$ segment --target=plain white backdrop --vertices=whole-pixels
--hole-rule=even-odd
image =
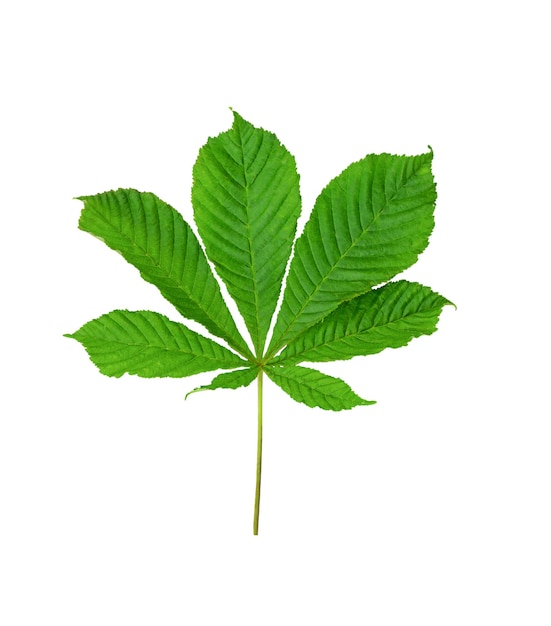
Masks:
[[[3,626],[298,625],[548,626],[551,622],[551,432],[549,402],[549,109],[549,36],[543,2],[281,2],[54,2],[5,2],[0,12],[1,138],[2,387],[0,425],[0,622]],[[185,392],[213,378],[208,374],[178,381],[102,377],[77,343],[61,336],[115,308],[158,310],[177,320],[177,312],[120,257],[77,227],[81,204],[72,198],[123,186],[154,192],[191,220],[191,170],[201,144],[231,126],[230,105],[255,125],[274,131],[298,161],[305,219],[320,189],[351,162],[371,152],[418,154],[432,145],[438,192],[436,226],[427,250],[405,276],[433,287],[458,305],[444,311],[436,335],[416,340],[409,347],[319,368],[343,377],[360,395],[379,403],[340,414],[309,409],[293,402],[271,384],[266,388],[264,463],[260,535],[252,536],[256,424],[254,388],[197,394],[184,401]]]

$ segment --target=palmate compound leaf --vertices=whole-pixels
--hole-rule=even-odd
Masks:
[[[432,151],[418,156],[370,155],[352,164],[328,184],[317,199],[311,215],[295,246],[282,302],[267,355],[274,356],[280,349],[334,310],[343,302],[351,299],[390,279],[413,264],[426,246],[434,224],[433,215],[436,191],[431,169]]]
[[[158,287],[161,293],[185,318],[197,321],[213,334],[224,339],[241,354],[250,355],[249,348],[241,336],[222,296],[217,282],[194,233],[178,212],[153,194],[129,189],[121,189],[79,198],[84,203],[79,222],[79,228],[101,239],[111,248],[119,252],[126,260],[137,268],[144,279]]]
[[[303,361],[330,361],[379,352],[385,348],[404,346],[414,337],[433,333],[442,307],[452,303],[422,285],[401,281],[380,286],[414,263],[427,244],[432,228],[436,192],[431,170],[432,152],[417,156],[370,155],[348,167],[322,191],[295,249],[282,301],[268,350],[263,350],[277,302],[300,211],[299,179],[293,158],[272,133],[256,128],[235,114],[232,129],[206,142],[194,167],[192,198],[195,218],[207,254],[243,316],[254,344],[254,358],[229,312],[200,244],[179,214],[155,196],[125,189],[86,197],[79,227],[95,235],[137,267],[144,279],[156,285],[184,317],[196,320],[247,359],[159,314],[146,311],[114,311],[88,323],[70,336],[82,343],[102,373],[117,377],[127,372],[145,377],[181,377],[219,369],[233,370],[217,375],[211,383],[193,390],[234,389],[258,380],[258,435],[254,533],[258,534],[262,441],[262,388],[263,372],[293,399],[309,406],[336,411],[369,404],[341,380],[296,364]]]
[[[288,344],[282,352],[273,362],[280,363],[318,362],[350,359],[355,356],[375,354],[387,348],[398,348],[406,345],[415,337],[431,334],[436,331],[437,322],[444,306],[453,305],[450,301],[422,285],[403,280],[387,284],[342,304],[326,318],[309,329]]]
[[[230,130],[210,139],[200,152],[193,170],[192,200],[195,220],[207,254],[237,305],[251,336],[257,357],[261,357],[266,337],[279,296],[284,273],[291,250],[301,206],[298,175],[294,158],[272,133],[255,127],[234,112],[234,123]]]
[[[75,339],[84,346],[94,364],[99,368],[100,372],[108,376],[119,377],[125,373],[134,374],[144,378],[163,377],[179,378],[219,369],[232,369],[246,365],[245,361],[229,350],[189,329],[184,325],[172,321],[163,315],[149,311],[134,311],[115,310],[85,324],[76,332],[65,336]]]
[[[318,407],[327,410],[338,411],[364,405],[376,404],[375,402],[362,399],[342,380],[322,373],[317,370],[293,365],[275,365],[266,367],[266,375],[294,400],[303,403],[312,408]]]

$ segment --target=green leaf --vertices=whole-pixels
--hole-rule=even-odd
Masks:
[[[185,318],[192,319],[200,323],[213,334],[224,339],[239,352],[245,355],[250,354],[249,348],[241,336],[223,299],[217,282],[194,233],[179,213],[152,193],[139,192],[133,189],[121,189],[92,196],[80,197],[84,204],[79,223],[79,228],[101,239],[111,248],[119,252],[126,260],[137,268],[144,279],[158,287],[161,293]]]
[[[305,330],[329,314],[341,303],[367,292],[373,287],[386,281],[413,264],[426,246],[434,224],[433,215],[436,192],[431,170],[432,152],[417,156],[369,155],[348,167],[327,185],[318,198],[309,220],[296,244],[290,267],[281,308],[275,326],[268,354],[272,355]]]
[[[425,286],[403,280],[387,282],[412,265],[427,245],[432,229],[436,189],[432,174],[432,150],[419,156],[369,155],[347,168],[323,189],[294,248],[283,295],[282,284],[293,244],[301,207],[299,180],[294,159],[274,134],[252,125],[235,112],[231,129],[211,139],[201,149],[193,169],[192,205],[202,245],[180,214],[153,194],[124,189],[80,198],[85,204],[78,224],[124,256],[186,318],[195,320],[217,337],[223,338],[235,352],[155,312],[117,310],[91,321],[70,336],[81,343],[102,373],[120,378],[125,372],[145,377],[183,377],[214,370],[228,370],[185,395],[199,391],[245,387],[257,379],[257,453],[253,532],[258,535],[260,506],[263,429],[263,372],[291,398],[308,406],[337,411],[375,404],[358,396],[344,381],[297,363],[342,360],[404,346],[414,338],[434,333],[443,307],[452,303]],[[220,277],[243,318],[255,348],[249,349],[222,295]],[[266,350],[268,334],[273,324],[273,332]],[[278,317],[273,319],[281,295]]]
[[[125,373],[134,374],[144,378],[161,377],[171,377],[178,378],[218,369],[231,369],[244,365],[244,361],[227,349],[180,324],[172,321],[163,315],[148,311],[133,312],[122,310],[115,310],[85,324],[76,332],[65,336],[75,339],[83,345],[94,363],[102,373],[108,376],[119,377]]]
[[[375,402],[362,399],[342,380],[322,373],[316,370],[303,367],[284,365],[286,366],[268,366],[265,371],[269,378],[275,383],[294,400],[305,404],[310,407],[317,407],[327,410],[339,411],[345,409],[350,409],[356,406],[374,404]]]
[[[208,390],[225,389],[235,389],[247,386],[255,380],[258,375],[258,368],[248,368],[222,373],[215,377],[209,385],[201,386],[194,389],[186,394],[186,399],[190,395],[196,392]]]
[[[281,284],[291,249],[301,205],[298,176],[294,158],[272,133],[255,127],[234,112],[234,123],[230,130],[210,139],[201,150],[193,171],[192,197],[195,220],[207,254],[241,312],[254,344],[257,356],[261,355],[281,288]]]
[[[436,326],[443,307],[452,303],[427,287],[404,280],[388,284],[342,304],[325,319],[309,329],[290,343],[274,361],[278,363],[318,362],[350,359],[355,356],[375,354],[386,348],[398,348],[406,345],[415,337],[431,334],[436,331]]]

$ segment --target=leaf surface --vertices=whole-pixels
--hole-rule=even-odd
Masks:
[[[255,127],[234,112],[234,123],[230,130],[210,139],[200,152],[193,170],[192,198],[196,223],[208,256],[213,263],[244,319],[254,344],[257,356],[261,356],[267,334],[280,292],[282,279],[291,250],[301,205],[298,175],[294,158],[272,133]]]
[[[269,378],[293,399],[310,407],[317,407],[327,410],[338,411],[352,408],[356,406],[374,404],[375,402],[362,399],[341,379],[332,377],[313,369],[291,365],[289,366],[268,366],[265,371]]]
[[[429,288],[419,284],[403,280],[388,284],[342,304],[325,319],[307,330],[290,343],[274,361],[281,363],[296,363],[304,361],[317,362],[349,359],[355,356],[375,354],[387,348],[398,348],[406,345],[415,337],[431,334],[436,331],[436,326],[443,307],[452,303]]]
[[[79,223],[79,228],[101,239],[111,248],[119,252],[126,260],[137,268],[144,279],[158,287],[162,295],[186,318],[197,321],[213,334],[224,339],[239,352],[246,355],[250,353],[248,346],[241,336],[222,296],[217,282],[195,235],[179,213],[152,193],[141,192],[131,189],[120,189],[91,196],[79,197],[84,204]]]
[[[125,373],[134,374],[144,378],[163,377],[179,378],[218,369],[231,369],[242,366],[246,363],[232,352],[217,343],[158,313],[147,311],[135,311],[115,310],[85,324],[76,333],[65,335],[77,340],[84,346],[91,359],[101,372],[107,376],[120,377]]]
[[[209,385],[201,386],[194,389],[186,394],[186,399],[190,395],[196,392],[208,390],[225,389],[236,389],[241,387],[245,387],[252,383],[258,375],[258,368],[248,368],[222,373],[215,377]]]
[[[418,156],[370,155],[348,167],[327,185],[318,198],[303,232],[296,243],[280,311],[277,319],[268,353],[272,355],[305,330],[329,314],[341,303],[367,292],[373,287],[386,281],[413,264],[427,245],[434,223],[433,215],[436,191],[431,169],[432,152]]]

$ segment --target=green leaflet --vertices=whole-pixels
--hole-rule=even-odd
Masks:
[[[220,289],[194,233],[179,213],[152,193],[145,193],[130,189],[121,189],[90,196],[79,197],[84,203],[79,222],[79,228],[101,239],[111,248],[119,252],[126,260],[137,268],[144,279],[158,287],[161,293],[184,317],[199,322],[213,334],[224,339],[241,354],[249,355],[250,351],[240,334],[221,294]]]
[[[190,395],[196,392],[208,390],[225,389],[235,389],[248,386],[258,375],[258,368],[247,368],[224,373],[220,374],[214,378],[210,384],[198,387],[187,393],[186,398]]]
[[[83,345],[94,363],[102,373],[108,376],[119,377],[126,373],[148,378],[157,377],[186,377],[199,373],[219,369],[233,369],[246,363],[236,355],[213,341],[200,335],[181,324],[171,321],[163,315],[147,311],[131,312],[117,309],[85,324],[76,332],[65,336],[75,339]]]
[[[266,371],[267,376],[292,398],[296,401],[303,403],[312,408],[317,407],[327,410],[338,411],[352,408],[356,406],[375,404],[375,401],[368,401],[357,396],[347,384],[340,379],[329,376],[313,369],[290,365],[292,366],[267,366]]]
[[[424,335],[429,335],[436,331],[436,325],[443,307],[452,303],[427,287],[404,280],[386,285],[342,304],[325,319],[307,330],[288,345],[279,356],[273,360],[277,363],[319,362],[349,359],[356,356],[375,354],[387,348],[397,348],[407,345],[412,338]]]
[[[286,265],[290,254],[301,205],[298,176],[294,159],[273,134],[253,126],[235,112],[232,129],[212,139],[201,149],[193,171],[192,197],[195,220],[208,256],[233,297],[250,333],[258,358],[262,355],[266,337],[277,302]]]
[[[417,156],[369,155],[360,161],[353,163],[327,185],[318,198],[303,232],[297,241],[287,280],[281,308],[275,326],[268,353],[273,356],[282,347],[331,312],[340,304],[366,292],[373,287],[388,280],[414,263],[426,246],[434,224],[433,215],[436,192],[431,170],[432,152]]]

